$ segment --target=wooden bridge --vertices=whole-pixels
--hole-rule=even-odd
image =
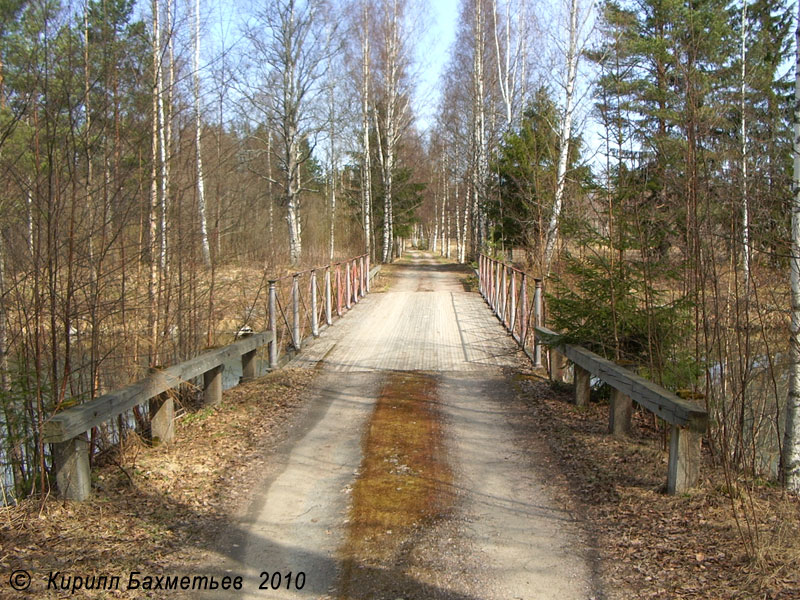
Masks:
[[[145,402],[183,378],[202,375],[211,402],[218,396],[216,377],[223,359],[242,355],[245,378],[254,375],[255,350],[267,344],[271,363],[319,370],[308,399],[308,415],[272,459],[262,482],[253,482],[252,506],[230,538],[219,542],[220,572],[241,572],[255,582],[267,571],[304,573],[303,589],[272,590],[269,597],[482,598],[591,598],[597,585],[573,517],[551,498],[526,439],[531,433],[514,422],[519,409],[508,371],[531,367],[531,360],[550,365],[554,377],[563,377],[563,356],[574,362],[576,402],[587,401],[590,373],[615,388],[610,414],[610,431],[623,434],[629,421],[631,398],[673,425],[668,490],[685,491],[696,481],[700,437],[706,425],[705,412],[630,372],[583,349],[562,345],[541,321],[541,286],[521,272],[482,256],[478,271],[480,294],[471,291],[464,268],[415,252],[410,258],[390,268],[388,292],[367,294],[371,271],[363,259],[349,262],[337,278],[327,269],[321,286],[317,272],[308,272],[307,303],[300,302],[300,276],[291,279],[289,300],[279,301],[277,285],[271,286],[272,329],[166,370],[113,395],[59,414],[47,425],[48,439],[56,444],[60,488],[77,499],[88,493],[84,431],[136,402]],[[170,415],[153,410],[160,435],[172,436]],[[295,351],[279,357],[280,319]],[[347,317],[328,328],[334,306]],[[543,361],[542,344],[554,345]]]

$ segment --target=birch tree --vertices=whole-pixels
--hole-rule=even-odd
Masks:
[[[207,268],[211,266],[211,261],[206,212],[206,204],[201,140],[202,128],[200,97],[200,0],[195,0],[194,7],[194,42],[193,65],[193,83],[194,101],[196,170],[198,205],[200,224],[202,255],[204,264]]]
[[[791,359],[791,378],[786,411],[786,424],[784,436],[783,459],[783,473],[786,487],[796,493],[800,493],[800,3],[798,3],[798,16],[795,39],[795,101],[793,117],[793,193],[791,209],[791,245],[790,268],[791,302],[791,335],[790,339]]]
[[[546,234],[543,268],[545,277],[550,274],[554,252],[558,237],[559,224],[566,186],[572,124],[575,105],[575,85],[580,54],[579,41],[585,20],[591,11],[587,10],[581,23],[579,17],[579,0],[570,0],[568,19],[568,40],[565,55],[565,75],[563,83],[564,94],[563,99],[564,103],[559,126],[559,155],[555,196]]]
[[[323,19],[327,4],[322,0],[269,0],[246,33],[250,46],[251,65],[257,84],[242,90],[252,108],[268,121],[269,128],[276,133],[278,147],[276,153],[280,178],[275,182],[282,190],[288,231],[290,262],[294,267],[300,263],[302,251],[302,236],[300,212],[300,196],[304,183],[301,168],[312,156],[317,136],[325,126],[324,119],[317,118],[325,90],[320,83],[331,50],[327,43],[329,36],[324,27]]]

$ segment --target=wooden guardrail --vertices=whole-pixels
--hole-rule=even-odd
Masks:
[[[561,354],[573,363],[575,400],[576,405],[587,405],[590,392],[590,376],[596,377],[610,386],[612,390],[609,408],[609,432],[615,435],[624,435],[630,432],[633,400],[671,425],[667,482],[667,492],[671,494],[682,493],[697,485],[700,473],[702,437],[708,427],[708,414],[704,407],[680,398],[673,393],[635,373],[578,345],[557,343],[558,334],[544,327],[535,327],[535,336],[542,344],[549,345],[551,350],[551,364],[561,364]]]
[[[578,345],[561,343],[559,334],[544,327],[542,308],[542,282],[517,269],[481,254],[479,265],[480,290],[490,307],[538,368],[542,366],[541,346],[549,346],[550,377],[562,382],[566,359],[573,362],[575,401],[578,406],[588,404],[591,375],[612,387],[609,411],[609,432],[615,435],[624,435],[630,431],[633,400],[671,425],[667,485],[669,494],[683,493],[697,484],[700,472],[702,437],[708,427],[708,414],[704,407],[680,398],[662,387],[621,366]],[[535,285],[533,306],[528,306],[527,288],[531,279]],[[528,332],[533,329],[533,353],[528,347]],[[528,322],[532,314],[534,318],[533,326]],[[520,282],[518,291],[516,281]]]
[[[96,427],[119,416],[136,406],[149,402],[151,437],[166,443],[174,438],[174,404],[172,398],[162,396],[164,392],[202,376],[204,400],[207,405],[221,401],[223,365],[233,360],[242,359],[242,382],[256,377],[256,354],[259,348],[268,345],[270,370],[279,367],[281,334],[288,332],[294,351],[299,351],[303,343],[303,332],[308,328],[312,337],[317,337],[324,325],[331,325],[333,310],[340,317],[369,292],[372,278],[380,271],[380,265],[370,269],[368,256],[362,256],[318,269],[296,273],[280,279],[270,280],[268,306],[270,331],[245,334],[242,339],[225,347],[207,351],[191,359],[161,370],[153,370],[149,376],[129,385],[52,415],[43,425],[43,442],[51,444],[53,468],[59,493],[64,498],[82,501],[91,494],[90,449],[87,433]],[[279,286],[281,281],[290,282],[290,319],[280,301]],[[303,300],[299,283],[303,277],[309,278],[310,307]],[[323,306],[319,305],[317,271],[324,271]],[[278,320],[278,310],[283,318]]]
[[[134,407],[150,401],[151,436],[166,443],[174,438],[174,406],[172,398],[158,398],[162,393],[202,375],[205,403],[213,404],[221,401],[223,363],[241,357],[243,380],[253,379],[256,374],[255,356],[258,349],[267,344],[274,345],[274,333],[267,332],[252,335],[225,347],[208,351],[180,364],[161,370],[156,370],[146,377],[132,384],[55,414],[43,424],[44,443],[52,443],[52,456],[56,482],[60,495],[68,499],[85,500],[91,493],[88,430],[120,415]]]

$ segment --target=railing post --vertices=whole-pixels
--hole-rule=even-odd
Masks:
[[[544,326],[543,320],[542,303],[542,281],[539,279],[535,279],[534,302],[534,326]],[[534,334],[534,347],[533,351],[534,355],[534,366],[538,368],[542,366],[542,350],[540,341],[539,341]]]
[[[349,260],[345,262],[346,266],[345,268],[346,284],[346,308],[349,310],[351,307],[351,264]]]
[[[337,316],[341,317],[342,313],[342,292],[341,269],[341,263],[336,263],[336,276],[337,298]]]
[[[275,280],[269,280],[269,292],[268,307],[270,327],[272,335],[272,340],[269,344],[269,361],[270,369],[276,369],[278,364],[277,360],[278,338],[277,325],[276,304],[277,296]]]
[[[330,266],[326,266],[324,281],[325,287],[325,315],[326,323],[329,327],[332,323],[332,313],[331,290],[331,279]]]
[[[371,288],[370,273],[370,257],[367,253],[366,258],[366,292],[369,293]]]
[[[242,376],[241,381],[243,382],[250,381],[256,378],[256,360],[257,348],[241,355],[242,365]]]
[[[317,311],[317,281],[316,270],[312,269],[310,273],[311,297],[311,330],[314,337],[319,337],[319,323]]]
[[[88,498],[91,492],[91,473],[89,463],[89,444],[86,433],[82,434],[69,440],[52,444],[52,457],[56,478],[56,483],[60,497],[70,500],[82,501]]]
[[[589,404],[590,390],[590,372],[584,369],[577,364],[574,364],[574,382],[575,402],[576,406],[585,406]]]
[[[527,336],[528,326],[527,321],[528,317],[527,296],[527,275],[523,272],[521,276],[521,284],[520,329],[520,342],[524,348]]]
[[[667,491],[670,495],[684,493],[693,487],[697,485],[700,473],[702,434],[689,428],[673,425],[671,428],[668,470]]]
[[[503,264],[503,299],[500,305],[500,322],[508,328],[508,321],[506,317],[508,313],[508,267],[506,267],[505,263],[501,263]]]
[[[365,270],[365,257],[362,255],[360,258],[361,280],[360,290],[362,299],[366,294],[366,279],[368,278],[368,274]]]
[[[500,263],[497,261],[493,261],[495,267],[494,278],[494,304],[493,308],[496,315],[499,315],[499,308],[501,289],[501,282]]]
[[[614,435],[619,436],[629,434],[631,427],[632,403],[631,397],[612,387],[609,408],[609,432]]]
[[[299,286],[299,274],[294,274],[292,280],[292,312],[293,316],[292,327],[292,338],[293,345],[296,350],[300,350],[301,345],[300,328],[300,309]]]
[[[353,274],[352,278],[353,284],[353,303],[356,304],[358,303],[360,294],[360,283],[359,264],[358,259],[353,259],[352,264],[352,270]]]
[[[509,325],[508,326],[512,334],[512,337],[516,337],[515,335],[516,319],[516,271],[512,269],[511,274],[511,291],[510,295],[511,301],[510,313],[508,321]]]
[[[209,405],[215,405],[222,401],[222,378],[223,366],[219,365],[205,372],[203,376],[204,382],[204,404]]]

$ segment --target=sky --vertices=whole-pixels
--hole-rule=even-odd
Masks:
[[[436,109],[441,96],[440,79],[449,57],[451,45],[454,41],[458,18],[459,0],[429,0],[428,7],[430,14],[427,31],[422,43],[416,48],[418,64],[422,67],[417,95],[416,109],[421,131],[432,125],[435,119]]]

